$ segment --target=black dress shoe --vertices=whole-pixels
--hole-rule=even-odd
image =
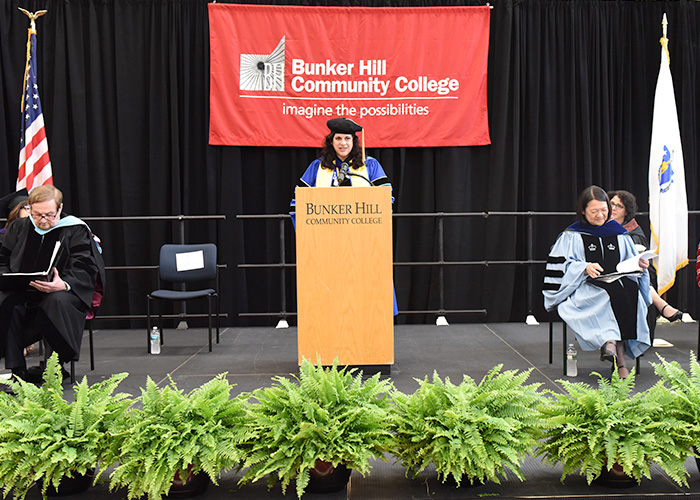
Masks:
[[[28,379],[24,379],[36,384],[40,384],[43,383],[43,374],[45,370],[45,366],[42,365],[29,367],[26,371],[27,373]],[[65,368],[61,367],[62,382],[70,378],[70,374]]]
[[[674,322],[679,320],[683,317],[683,312],[679,310],[674,314],[672,316],[668,317],[664,315],[664,311],[668,306],[669,308],[669,304],[667,304],[662,308],[661,312],[661,316],[662,316],[670,322]]]
[[[44,369],[40,366],[32,366],[26,369],[27,375],[27,380],[35,384],[39,384],[43,382],[43,373]]]
[[[18,367],[16,368],[12,368],[11,370],[12,374],[15,379],[21,379],[25,381],[29,381],[30,376],[27,371],[26,367]]]

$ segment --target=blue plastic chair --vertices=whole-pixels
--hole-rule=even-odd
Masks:
[[[150,293],[147,297],[147,340],[148,350],[150,354],[151,304],[152,300],[165,301],[176,301],[185,302],[193,299],[207,298],[208,306],[208,329],[209,351],[212,352],[212,301],[215,300],[216,312],[216,343],[219,344],[219,296],[216,288],[208,288],[192,290],[187,290],[185,285],[193,283],[214,282],[218,289],[217,259],[217,248],[215,244],[166,244],[161,247],[159,263],[159,288]],[[159,312],[159,324],[161,332],[160,343],[164,344],[164,337],[162,323],[162,303]],[[163,282],[171,283],[172,288],[163,288]],[[184,289],[176,289],[179,285],[184,285]]]

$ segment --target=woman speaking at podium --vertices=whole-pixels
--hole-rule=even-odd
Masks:
[[[359,187],[376,186],[391,186],[389,181],[381,165],[375,158],[365,155],[364,140],[364,132],[361,146],[355,133],[362,131],[362,127],[351,119],[340,117],[326,121],[330,132],[323,140],[321,156],[310,164],[300,179],[296,187],[324,187],[347,186]],[[295,199],[291,199],[290,214],[294,225],[296,224],[295,217]],[[394,315],[398,314],[396,299],[394,292]]]
[[[351,119],[341,117],[329,120],[327,124],[330,132],[324,139],[320,158],[312,162],[301,177],[299,186],[311,187],[320,186],[326,187],[337,186],[373,186],[390,185],[383,169],[379,162],[373,157],[365,157],[364,150],[364,139],[362,146],[358,142],[356,133],[362,131],[362,127]]]
[[[364,155],[364,132],[362,146],[358,142],[356,132],[362,131],[362,127],[357,123],[347,118],[341,117],[332,119],[327,122],[330,133],[324,137],[322,146],[321,157],[313,161],[305,171],[296,187],[370,186],[391,186],[381,165],[374,157]],[[295,226],[295,199],[293,198],[290,205],[290,215]]]

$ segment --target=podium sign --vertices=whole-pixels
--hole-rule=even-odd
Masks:
[[[331,187],[297,188],[295,193],[296,211],[297,295],[298,327],[298,354],[299,364],[304,357],[316,364],[319,354],[322,365],[331,365],[337,356],[340,365],[388,365],[394,362],[393,316],[392,211],[390,186],[377,187]]]

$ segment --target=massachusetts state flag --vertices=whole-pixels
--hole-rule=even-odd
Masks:
[[[36,72],[36,31],[32,20],[32,25],[29,30],[29,35],[24,84],[24,92],[22,102],[21,135],[20,141],[19,166],[17,182],[17,191],[25,187],[29,193],[36,186],[47,184],[53,184],[51,164],[49,158],[48,145],[39,95]]]
[[[658,284],[658,293],[662,294],[672,287],[675,281],[676,271],[688,264],[688,214],[684,164],[678,118],[671,73],[669,64],[668,39],[664,37],[661,41],[661,63],[657,82],[654,105],[649,168],[649,195],[651,232],[652,236],[651,249],[660,256],[652,261],[657,268]]]

